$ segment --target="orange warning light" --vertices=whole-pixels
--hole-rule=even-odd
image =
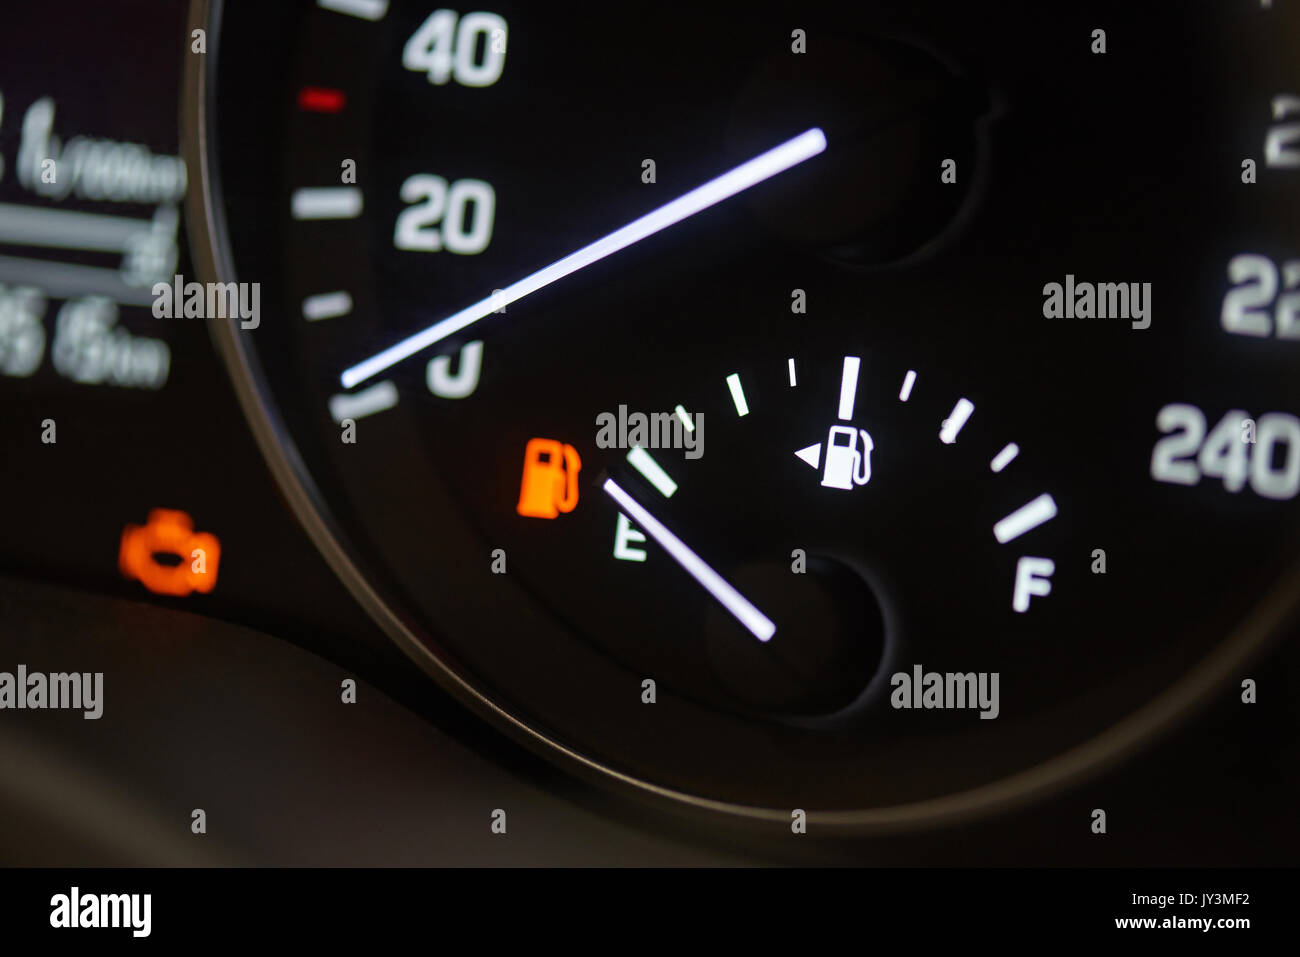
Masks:
[[[516,511],[520,516],[554,519],[560,512],[571,512],[578,502],[577,478],[581,467],[581,461],[575,447],[553,439],[531,438],[526,445],[520,496]]]
[[[152,509],[144,526],[126,525],[122,535],[119,556],[119,568],[124,577],[138,580],[151,591],[157,594],[187,596],[193,591],[208,593],[215,587],[220,554],[220,542],[213,534],[193,531],[193,521],[187,513],[178,510]],[[156,557],[161,554],[177,556],[176,563],[162,562]]]

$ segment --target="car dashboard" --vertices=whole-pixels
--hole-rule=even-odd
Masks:
[[[385,0],[268,3],[56,0],[0,12],[0,623],[0,863],[14,867],[1291,867],[1300,851],[1300,668],[1295,611],[1300,601],[1300,6],[1290,2],[705,5],[689,14],[619,6],[499,4],[485,12]]]

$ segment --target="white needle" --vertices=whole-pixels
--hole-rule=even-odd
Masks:
[[[761,641],[768,642],[775,633],[775,624],[725,580],[684,543],[655,518],[612,479],[606,479],[602,487],[635,522],[657,542],[690,574]]]
[[[497,310],[589,265],[642,240],[823,152],[828,144],[821,128],[812,128],[690,191],[598,240],[409,337],[344,371],[340,378],[344,388],[351,388],[408,357],[484,318]]]

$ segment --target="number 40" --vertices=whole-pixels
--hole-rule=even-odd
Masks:
[[[460,17],[453,10],[441,9],[432,13],[408,40],[403,49],[402,62],[405,69],[426,73],[429,84],[442,85],[454,78],[459,85],[470,87],[486,87],[494,84],[502,76],[506,50],[507,26],[505,20],[494,13],[476,12]]]

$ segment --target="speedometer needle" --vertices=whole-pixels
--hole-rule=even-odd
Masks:
[[[605,479],[603,488],[635,522],[661,546],[719,602],[761,641],[768,642],[775,633],[775,624],[634,499],[612,479]]]
[[[344,388],[350,388],[502,308],[558,280],[638,242],[823,152],[828,144],[821,128],[811,129],[751,159],[605,236],[487,297],[451,315],[344,371],[340,378]]]

